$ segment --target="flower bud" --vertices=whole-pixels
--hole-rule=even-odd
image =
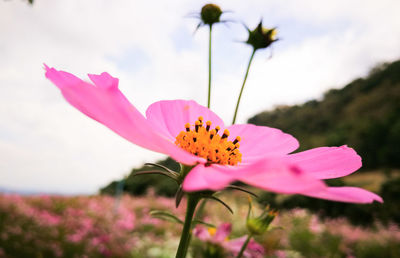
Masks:
[[[201,19],[204,25],[205,24],[212,25],[215,23],[221,22],[220,21],[220,17],[222,13],[222,12],[219,6],[214,4],[207,4],[202,7],[200,15],[201,15]]]
[[[265,48],[269,46],[274,42],[278,40],[277,38],[276,40],[276,34],[277,32],[275,28],[269,29],[262,26],[262,20],[255,29],[251,31],[251,30],[247,28],[249,35],[248,39],[246,43],[252,46],[253,46],[254,50]]]
[[[248,231],[253,235],[261,235],[267,231],[269,226],[277,215],[278,213],[277,211],[273,210],[271,210],[268,205],[263,213],[258,217],[253,217],[249,215],[252,213],[252,205],[250,200],[249,202],[249,209],[246,222],[246,226]]]

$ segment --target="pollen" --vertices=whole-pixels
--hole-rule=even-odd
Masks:
[[[212,125],[211,121],[206,121],[204,124],[203,117],[199,117],[192,126],[190,123],[184,124],[185,130],[180,132],[176,138],[175,144],[185,150],[195,155],[206,159],[208,165],[213,164],[230,165],[234,166],[241,162],[242,156],[241,152],[239,150],[241,137],[237,136],[233,141],[229,141],[228,138],[230,134],[229,130],[225,129],[221,135],[218,134],[221,128],[217,126],[212,129],[211,126]]]

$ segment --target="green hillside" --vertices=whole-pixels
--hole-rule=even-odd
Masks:
[[[300,142],[300,150],[323,146],[336,146],[346,144],[356,150],[363,157],[363,168],[367,169],[380,168],[400,168],[400,60],[394,63],[382,65],[372,70],[366,78],[357,79],[340,90],[331,90],[325,93],[322,100],[313,100],[300,105],[279,107],[274,110],[263,112],[249,119],[249,123],[279,128],[295,136]]]

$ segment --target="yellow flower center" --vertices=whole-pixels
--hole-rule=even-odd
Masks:
[[[210,236],[214,236],[215,235],[217,230],[216,229],[216,228],[209,227],[208,229],[207,227],[208,233],[209,231]]]
[[[242,155],[239,150],[239,141],[242,139],[238,135],[233,142],[228,140],[229,132],[228,130],[224,130],[222,137],[218,133],[221,127],[217,126],[210,130],[211,126],[211,121],[207,121],[204,127],[203,124],[203,118],[200,116],[193,126],[188,122],[185,126],[186,131],[181,131],[176,138],[175,144],[185,150],[195,155],[206,159],[208,165],[212,164],[231,165],[235,165],[239,162],[241,162]]]

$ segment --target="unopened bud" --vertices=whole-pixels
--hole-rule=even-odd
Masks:
[[[202,7],[200,15],[201,15],[201,19],[204,24],[212,25],[215,23],[221,22],[220,21],[220,17],[222,14],[221,8],[217,5],[213,4],[207,4]]]
[[[277,215],[277,212],[273,210],[270,210],[268,206],[267,208],[259,217],[253,218],[248,217],[246,223],[247,228],[250,233],[254,235],[260,235],[266,232],[267,231],[269,226]]]
[[[248,29],[249,35],[248,39],[246,43],[252,46],[255,50],[269,47],[272,43],[278,40],[277,38],[276,40],[276,34],[277,32],[275,28],[269,29],[262,26],[262,22],[261,20],[257,27],[253,30]]]

